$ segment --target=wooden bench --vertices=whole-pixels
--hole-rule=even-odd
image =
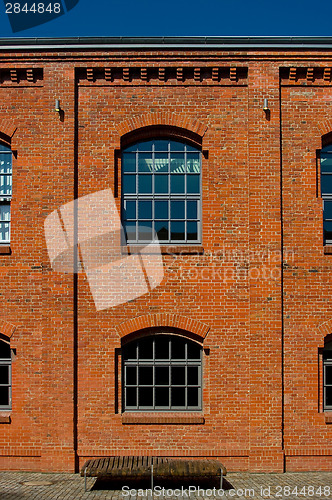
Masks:
[[[169,479],[183,481],[220,480],[220,488],[222,488],[223,477],[227,474],[226,469],[219,460],[211,459],[179,459],[160,457],[134,456],[114,456],[101,458],[91,459],[86,462],[81,470],[81,474],[85,479],[85,491],[87,491],[86,486],[86,481],[87,477],[93,477],[103,479],[118,481],[132,481],[146,479],[151,479],[151,490],[155,480],[167,480]]]

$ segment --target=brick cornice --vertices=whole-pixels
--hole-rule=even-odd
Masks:
[[[126,320],[116,327],[116,331],[121,338],[143,329],[154,327],[164,327],[175,328],[193,333],[202,339],[203,342],[210,328],[208,325],[197,320],[178,314],[160,313],[158,314],[153,314],[145,315]]]
[[[12,336],[16,328],[16,326],[9,322],[4,320],[0,320],[0,334],[1,334],[9,338]]]

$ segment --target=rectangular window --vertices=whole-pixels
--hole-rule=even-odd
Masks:
[[[7,410],[11,409],[12,394],[11,375],[11,367],[12,363],[10,345],[4,341],[0,340],[0,410]]]
[[[9,147],[0,144],[0,243],[10,243],[10,224],[11,220],[10,215],[10,206],[12,195],[12,153]]]

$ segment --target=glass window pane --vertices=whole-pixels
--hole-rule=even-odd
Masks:
[[[147,175],[139,175],[138,178],[138,193],[141,194],[148,194],[152,193],[152,175],[145,174]]]
[[[187,172],[200,174],[200,157],[199,153],[187,153]]]
[[[173,151],[184,151],[185,147],[185,144],[177,141],[171,141],[170,144],[170,150]]]
[[[0,195],[9,195],[9,197],[12,193],[12,176],[5,175],[1,175],[0,178]]]
[[[169,359],[169,339],[166,335],[165,337],[160,337],[156,338],[155,347],[155,358],[158,359]]]
[[[160,366],[156,366],[155,369],[155,385],[169,385],[169,367]]]
[[[138,218],[141,219],[152,219],[152,201],[139,201],[138,204]]]
[[[186,343],[183,339],[174,337],[171,341],[171,352],[172,360],[184,360],[185,358],[185,347]]]
[[[123,354],[124,360],[136,360],[137,358],[137,346],[136,342],[131,342],[131,343],[126,345],[124,348],[124,352]]]
[[[155,390],[155,403],[156,407],[169,407],[169,388],[163,387],[157,387]]]
[[[126,222],[124,227],[126,235],[127,240],[132,240],[130,241],[136,240],[136,223],[132,222]],[[1,227],[1,223],[0,225]]]
[[[197,152],[197,148],[194,147],[189,145],[186,145],[186,148],[187,152]]]
[[[201,357],[201,347],[197,344],[193,342],[188,342],[187,347],[187,358],[190,360],[199,360]]]
[[[9,223],[1,223],[0,221],[0,241],[4,242],[10,240],[10,227]]]
[[[124,152],[133,152],[137,151],[138,147],[138,145],[136,144],[134,144],[130,146],[126,148],[125,148]]]
[[[144,141],[137,144],[137,146],[139,151],[152,151],[152,147],[154,143],[154,141]]]
[[[169,238],[169,234],[168,225],[169,225],[168,221],[155,221],[155,231],[159,240],[162,241],[168,240]]]
[[[180,175],[174,174],[172,175],[171,176],[171,193],[173,194],[180,193],[184,193],[185,185],[185,181],[184,183],[185,177],[184,175]]]
[[[0,359],[11,359],[10,345],[5,342],[0,340]]]
[[[187,240],[190,241],[194,241],[198,240],[198,227],[197,222],[189,221],[187,223]]]
[[[123,156],[123,163],[122,168],[123,166],[123,172],[135,172],[136,170],[136,154],[134,153],[124,153]]]
[[[184,201],[180,201],[176,200],[178,201],[171,201],[171,219],[184,219],[185,217],[185,203]]]
[[[132,201],[126,200],[125,203],[125,219],[136,219],[136,201]]]
[[[0,385],[0,406],[8,406],[9,404],[9,387],[1,387]]]
[[[155,193],[159,194],[168,193],[168,175],[156,175],[154,176],[155,184]]]
[[[143,241],[152,241],[152,220],[151,222],[147,221],[143,221],[138,224],[138,240]]]
[[[137,371],[136,367],[127,366],[126,369],[126,385],[137,385]]]
[[[3,144],[0,144],[0,151],[11,151],[9,147]]]
[[[171,390],[171,406],[174,407],[185,407],[185,390],[187,390],[183,387],[172,387]]]
[[[122,185],[123,193],[126,194],[135,194],[136,192],[136,175],[126,174],[127,175],[123,175],[123,187]]]
[[[200,192],[200,176],[195,174],[193,175],[187,175],[187,193],[193,194],[191,193],[194,193],[195,194]]]
[[[163,173],[168,173],[168,164],[169,166],[168,159],[168,153],[155,153],[155,161],[154,165],[155,173],[160,173],[165,172]]]
[[[325,387],[325,405],[328,406],[332,406],[332,386],[327,386],[329,387]]]
[[[322,195],[327,194],[332,194],[332,174],[322,174],[321,177],[321,189]]]
[[[325,368],[325,384],[330,385],[332,385],[332,365],[326,365]]]
[[[168,201],[155,201],[155,219],[168,219]]]
[[[153,165],[152,154],[148,153],[139,153],[138,158],[138,171],[141,172],[152,172],[153,170]]]
[[[198,399],[198,388],[194,388],[190,387],[187,390],[187,403],[189,407],[198,407],[199,404]]]
[[[153,385],[153,367],[141,367],[140,365],[139,370],[139,385]]]
[[[184,173],[185,171],[185,159],[184,154],[180,153],[171,153],[170,167],[170,171],[173,173]]]
[[[332,172],[332,154],[328,154],[324,155],[322,152],[320,161],[321,165],[321,173],[326,172]]]
[[[324,221],[323,227],[324,229],[324,240],[327,241],[332,241],[332,221]]]
[[[172,220],[171,225],[171,240],[178,241],[185,240],[185,222],[177,222],[179,221],[173,222]]]
[[[197,211],[197,201],[193,201],[189,200],[187,202],[187,219],[197,219],[198,212]]]
[[[9,367],[6,365],[0,365],[0,384],[9,384]]]
[[[187,384],[190,385],[198,385],[198,367],[196,366],[188,366],[187,369]]]
[[[139,387],[139,406],[142,407],[153,407],[153,387]]]
[[[139,345],[139,359],[144,360],[148,360],[153,359],[153,342],[152,338],[148,338],[140,340]]]
[[[12,173],[12,155],[10,154],[0,154],[0,174],[8,174]]]
[[[126,406],[136,407],[137,405],[137,389],[135,388],[126,388]]]
[[[171,371],[171,385],[185,385],[185,372],[186,368],[183,366],[184,367],[178,366],[172,366]]]
[[[332,201],[330,201],[324,200],[324,219],[332,219]]]
[[[168,151],[168,147],[169,141],[167,140],[156,140],[155,142],[154,140],[155,147],[155,151]]]

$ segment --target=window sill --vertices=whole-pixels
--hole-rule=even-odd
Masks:
[[[11,423],[11,412],[9,411],[0,411],[0,424],[6,424]]]
[[[160,424],[197,425],[205,423],[205,419],[202,414],[188,413],[189,414],[182,413],[176,414],[172,413],[168,414],[164,413],[154,413],[150,412],[134,413],[128,413],[130,412],[122,414],[122,424]]]
[[[0,244],[0,254],[11,254],[11,249],[9,244]]]
[[[176,245],[172,244],[166,245],[155,245],[155,250],[152,246],[149,250],[147,247],[150,244],[146,244],[142,245],[130,245],[122,247],[122,254],[135,254],[140,253],[144,248],[144,254],[157,254],[161,253],[163,255],[204,255],[204,247],[201,245]]]

